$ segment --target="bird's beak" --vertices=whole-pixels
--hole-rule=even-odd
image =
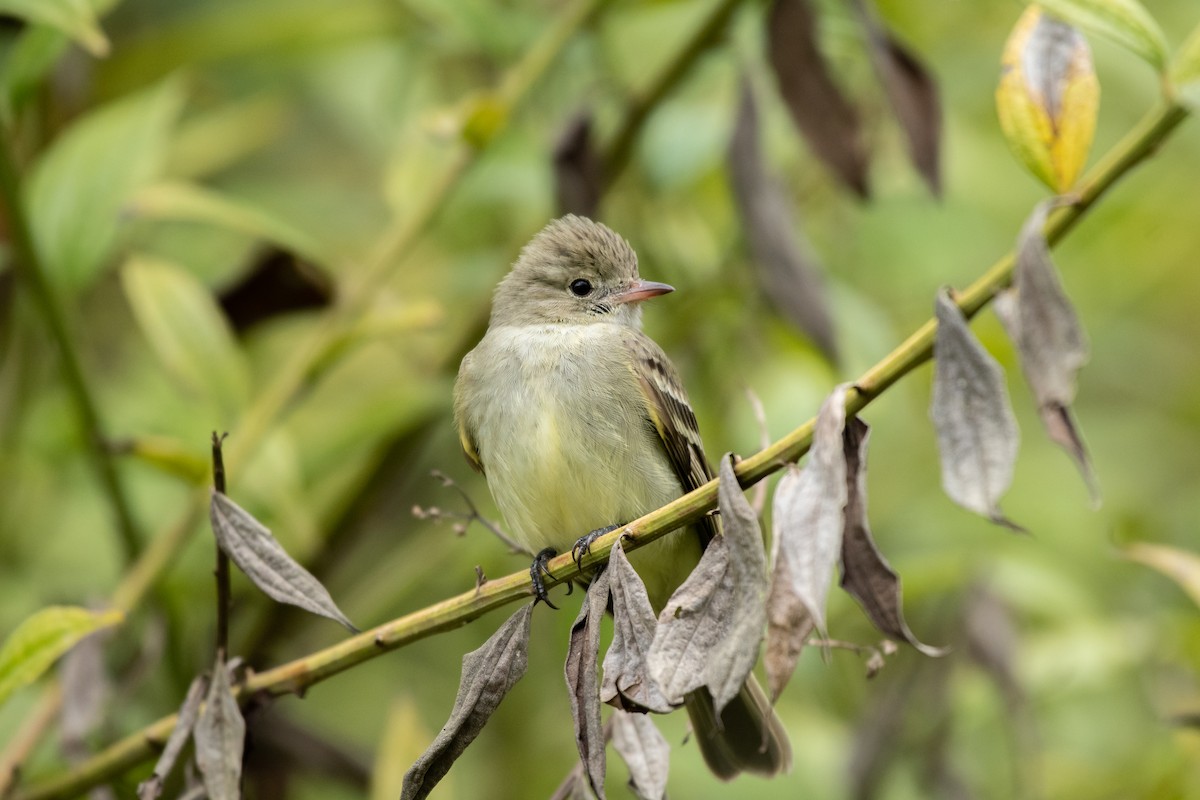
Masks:
[[[650,298],[675,291],[673,287],[665,283],[641,280],[636,280],[631,284],[613,294],[610,299],[614,302],[620,304],[640,302]]]

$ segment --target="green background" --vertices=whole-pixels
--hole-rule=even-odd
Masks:
[[[706,772],[679,714],[659,721],[672,747],[672,797],[1200,797],[1200,735],[1173,719],[1200,711],[1200,621],[1195,604],[1169,579],[1120,557],[1120,544],[1143,539],[1197,551],[1200,456],[1200,134],[1189,122],[1094,209],[1055,254],[1093,347],[1075,406],[1104,496],[1097,511],[1067,457],[1045,439],[1007,338],[989,311],[973,327],[1007,369],[1023,445],[1004,511],[1032,532],[1018,537],[955,506],[942,494],[929,405],[931,368],[920,368],[871,406],[870,517],[878,544],[904,580],[905,610],[918,637],[954,650],[937,662],[902,647],[869,682],[858,654],[807,650],[779,705],[796,753],[790,776],[720,785]],[[113,50],[102,60],[68,48],[10,110],[10,145],[27,167],[102,114],[70,157],[32,167],[29,212],[54,258],[52,278],[110,437],[155,437],[178,465],[205,464],[210,430],[229,430],[231,447],[280,366],[330,312],[311,311],[275,319],[234,340],[200,299],[235,282],[271,241],[310,254],[344,293],[387,240],[411,224],[466,146],[456,126],[565,13],[563,3],[412,0],[125,0],[101,20]],[[879,13],[936,75],[944,108],[944,196],[935,200],[906,162],[903,140],[872,77],[859,29],[843,3],[822,2],[822,45],[869,122],[873,199],[863,204],[837,186],[794,132],[763,59],[763,4],[743,3],[722,43],[700,58],[645,123],[628,167],[603,200],[600,216],[638,249],[643,277],[673,283],[676,293],[646,306],[646,328],[680,367],[711,455],[754,452],[761,436],[745,390],[760,396],[773,439],[811,417],[832,385],[860,374],[929,317],[938,287],[967,285],[1010,248],[1023,219],[1046,191],[1010,156],[993,111],[1000,52],[1022,5],[1005,0],[891,2]],[[635,95],[671,60],[712,2],[609,3],[568,45],[462,177],[421,237],[385,260],[391,272],[356,325],[248,458],[231,464],[229,492],[321,577],[346,614],[366,628],[472,588],[476,564],[493,578],[528,566],[476,525],[465,534],[412,517],[412,506],[463,507],[429,472],[449,473],[494,517],[484,482],[462,460],[449,414],[456,362],[481,333],[491,289],[531,234],[555,214],[551,149],[568,118],[592,109],[597,140],[606,143]],[[47,332],[24,287],[0,270],[0,633],[48,603],[103,603],[125,573],[121,547]],[[498,614],[374,660],[260,713],[261,726],[283,716],[352,754],[373,773],[371,790],[285,762],[291,798],[396,797],[399,777],[441,726],[453,702],[461,654],[480,645],[502,618]],[[757,292],[724,163],[741,67],[757,86],[770,165],[796,204],[796,223],[824,268],[843,359],[832,366]],[[209,666],[214,618],[211,539],[199,525],[161,582],[106,648],[111,670],[141,675],[119,685],[92,744],[100,746],[175,709],[192,674]],[[558,612],[536,611],[528,672],[435,797],[547,798],[576,760],[562,665],[578,592]],[[341,640],[337,625],[294,614],[266,617],[271,605],[237,574],[232,646],[260,670]],[[1159,98],[1159,77],[1134,54],[1090,36],[1102,93],[1094,153],[1106,152]],[[144,543],[177,525],[195,494],[193,482],[131,455],[118,461]],[[220,220],[158,206],[147,189],[166,181],[197,184],[235,202]],[[849,596],[830,593],[829,635],[865,645],[879,640]],[[1146,0],[1174,47],[1200,19],[1195,2]],[[38,696],[27,688],[0,710],[0,744],[8,740]],[[4,28],[7,87],[29,36]],[[28,765],[32,777],[64,768],[51,740]],[[155,328],[129,299],[139,284],[162,315]],[[146,264],[170,264],[171,289],[146,287]],[[624,767],[610,751],[609,794],[626,797]]]

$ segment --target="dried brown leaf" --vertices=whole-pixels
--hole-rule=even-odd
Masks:
[[[930,415],[937,432],[944,490],[951,499],[966,508],[987,517],[994,522],[1018,530],[1022,530],[1002,515],[998,501],[1010,485],[1020,436],[1009,402],[1003,370],[974,337],[963,314],[951,299],[948,290],[938,292],[935,308],[937,327],[934,346],[935,364],[933,394]]]
[[[427,797],[455,761],[478,735],[492,714],[526,670],[532,603],[517,611],[479,648],[464,656],[459,690],[449,719],[432,743],[405,775],[401,800],[414,800]]]
[[[208,679],[202,675],[193,679],[178,713],[177,721],[159,758],[150,777],[139,784],[137,791],[139,800],[154,800],[160,796],[165,782],[193,731],[199,714],[201,702],[207,693]]]
[[[845,527],[841,553],[842,574],[840,584],[859,604],[877,629],[885,635],[908,643],[924,654],[933,657],[944,655],[947,650],[922,644],[912,633],[903,617],[900,579],[877,549],[870,531],[867,518],[866,471],[867,448],[870,430],[868,424],[857,418],[848,419],[844,432],[847,488],[847,501],[845,507]],[[868,665],[869,673],[882,667],[882,654],[876,653],[879,658],[878,666]]]
[[[219,656],[213,670],[203,706],[200,710],[193,729],[196,761],[204,780],[204,785],[210,800],[240,800],[242,764],[245,736],[245,722],[233,693],[224,659]]]
[[[895,38],[892,34],[875,16],[864,0],[855,0],[854,4],[866,31],[872,64],[883,85],[885,93],[906,137],[910,159],[933,193],[938,196],[941,192],[940,150],[942,118],[939,94],[935,80],[915,55]]]
[[[553,159],[556,197],[559,213],[564,214],[571,213],[594,218],[603,191],[602,166],[591,135],[592,115],[587,111],[579,111],[567,122],[554,148]]]
[[[721,460],[719,494],[723,533],[711,541],[696,568],[669,600],[659,618],[657,631],[647,658],[651,676],[671,701],[678,704],[687,693],[708,686],[718,713],[741,689],[757,660],[765,621],[765,560],[759,523],[733,472],[731,455]]]
[[[612,735],[614,747],[625,762],[630,772],[629,787],[639,800],[665,800],[669,766],[670,747],[649,715],[619,711],[614,713]]]
[[[807,464],[803,470],[789,469],[777,484],[773,504],[772,579],[767,603],[768,615],[767,649],[764,663],[772,696],[777,699],[790,678],[806,638],[816,629],[823,630],[826,600],[842,543],[847,486],[842,434],[845,423],[845,401],[848,384],[841,384],[829,395],[819,411]]]
[[[629,711],[653,711],[666,714],[674,707],[650,676],[646,657],[654,639],[657,622],[644,585],[629,561],[619,540],[612,548],[606,572],[609,576],[615,634],[603,660],[603,677],[600,690],[600,700],[617,708]]]
[[[817,157],[831,169],[838,178],[861,197],[867,197],[869,155],[858,113],[837,85],[818,47],[816,12],[810,0],[773,0],[767,20],[769,61],[777,80],[780,93],[796,125]]]
[[[819,270],[807,246],[800,241],[795,212],[781,186],[768,174],[759,142],[758,114],[751,83],[742,78],[736,123],[730,143],[728,156],[734,197],[745,230],[755,266],[755,272],[762,294],[786,319],[809,336],[828,358],[836,359],[836,347],[832,320]]]
[[[59,735],[65,749],[76,750],[86,746],[86,740],[94,731],[105,715],[105,710],[112,692],[112,685],[105,669],[103,645],[105,638],[103,634],[98,632],[84,638],[63,656],[59,666],[63,700],[59,728]]]
[[[334,620],[353,632],[359,631],[338,608],[323,585],[310,573],[288,555],[266,527],[224,494],[213,491],[210,513],[212,527],[221,547],[247,576],[265,593],[277,601],[294,605],[312,613]]]
[[[1018,238],[1014,285],[1015,301],[1008,311],[1004,305],[999,306],[999,317],[1016,343],[1024,374],[1038,403],[1040,416],[1049,437],[1072,457],[1087,485],[1095,504],[1099,504],[1099,493],[1088,455],[1070,411],[1076,392],[1076,374],[1089,358],[1089,347],[1075,310],[1063,288],[1044,236],[1044,228],[1049,211],[1060,201],[1053,199],[1038,204],[1023,227]]]
[[[565,672],[578,752],[591,788],[600,800],[604,800],[604,782],[606,771],[605,737],[601,715],[601,700],[597,677],[597,662],[599,650],[601,624],[610,596],[610,570],[606,567],[593,576],[584,601],[571,630]]]

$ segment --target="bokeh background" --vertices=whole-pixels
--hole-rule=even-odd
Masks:
[[[460,457],[449,406],[457,362],[483,331],[492,288],[526,240],[557,212],[552,151],[569,121],[586,109],[600,150],[716,7],[708,0],[606,3],[582,26],[565,27],[576,5],[545,0],[123,0],[101,18],[112,52],[99,59],[10,23],[0,30],[8,57],[45,51],[46,72],[27,82],[5,72],[9,142],[28,176],[29,211],[61,268],[52,278],[132,506],[140,551],[169,540],[161,574],[105,648],[111,701],[85,746],[99,747],[177,708],[190,677],[210,664],[214,616],[211,537],[195,513],[212,429],[230,431],[229,491],[319,576],[356,624],[367,628],[472,587],[475,564],[494,577],[527,567],[484,530],[414,518],[412,507],[465,508],[429,471],[445,471],[494,517],[485,486]],[[1024,439],[1005,512],[1032,532],[1020,537],[957,508],[943,495],[928,408],[931,370],[921,367],[871,406],[870,515],[878,544],[903,578],[906,614],[919,638],[954,650],[938,661],[902,647],[871,681],[858,654],[810,648],[778,706],[796,750],[790,776],[720,785],[705,770],[680,714],[659,721],[672,746],[672,797],[969,798],[1029,797],[1200,798],[1200,615],[1180,585],[1120,554],[1134,540],[1200,551],[1200,313],[1200,132],[1187,121],[1161,150],[1106,197],[1055,253],[1094,348],[1075,405],[1104,497],[1097,511],[1067,457],[1045,439],[1010,345],[989,311],[973,327],[1006,368]],[[944,108],[943,194],[935,199],[909,163],[847,4],[826,0],[820,6],[822,47],[866,119],[873,156],[870,202],[848,194],[810,154],[781,104],[763,52],[765,3],[740,3],[725,30],[645,118],[623,170],[602,197],[598,214],[639,250],[643,275],[678,288],[646,308],[646,327],[674,359],[689,389],[710,454],[756,451],[761,435],[746,389],[761,398],[772,439],[810,418],[834,383],[852,379],[928,318],[939,286],[965,286],[1005,252],[1043,189],[1012,157],[997,126],[993,96],[1003,44],[1023,6],[1010,0],[881,0],[878,14],[935,76]],[[10,266],[0,266],[0,634],[48,603],[105,604],[130,570],[46,325]],[[372,661],[255,715],[248,796],[302,798],[396,797],[402,773],[439,729],[453,703],[461,654],[478,646],[502,619],[499,613]],[[529,671],[435,797],[548,798],[576,761],[562,663],[579,593],[535,614]],[[762,296],[733,199],[726,158],[741,72],[756,86],[767,158],[828,290],[840,357],[835,365]],[[273,606],[237,575],[232,648],[260,670],[341,640],[338,626]],[[1135,55],[1091,37],[1102,93],[1095,152],[1107,151],[1159,98],[1158,76]],[[880,641],[851,599],[835,590],[830,599],[829,635],[868,646]],[[1200,6],[1184,0],[1145,0],[1174,46],[1200,21]],[[339,326],[284,399],[272,395],[280,374],[331,323]],[[0,709],[0,745],[9,740],[40,697],[32,686]],[[65,768],[53,729],[25,768],[31,778]],[[522,72],[557,27],[570,35],[546,68]],[[291,281],[311,308],[272,314],[265,298],[290,295]],[[610,753],[609,794],[626,797],[624,766]],[[78,137],[50,167],[41,155]],[[271,276],[231,299],[248,275]],[[144,769],[115,788],[126,797]]]

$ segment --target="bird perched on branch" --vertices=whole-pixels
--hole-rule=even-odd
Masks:
[[[524,249],[496,290],[487,334],[462,362],[455,388],[455,416],[463,449],[472,466],[483,473],[512,538],[536,556],[531,572],[539,599],[547,600],[541,576],[547,559],[569,548],[586,548],[596,536],[650,512],[707,482],[714,476],[703,450],[695,416],[675,369],[661,348],[641,330],[641,301],[673,291],[669,285],[640,279],[636,254],[623,238],[602,224],[570,215],[548,224]],[[717,718],[708,690],[700,689],[685,700],[704,758],[717,776],[727,780],[744,771],[770,776],[791,766],[787,736],[753,676]],[[661,538],[631,555],[657,613],[698,562],[705,544],[720,531],[717,517],[705,516],[690,531]]]

